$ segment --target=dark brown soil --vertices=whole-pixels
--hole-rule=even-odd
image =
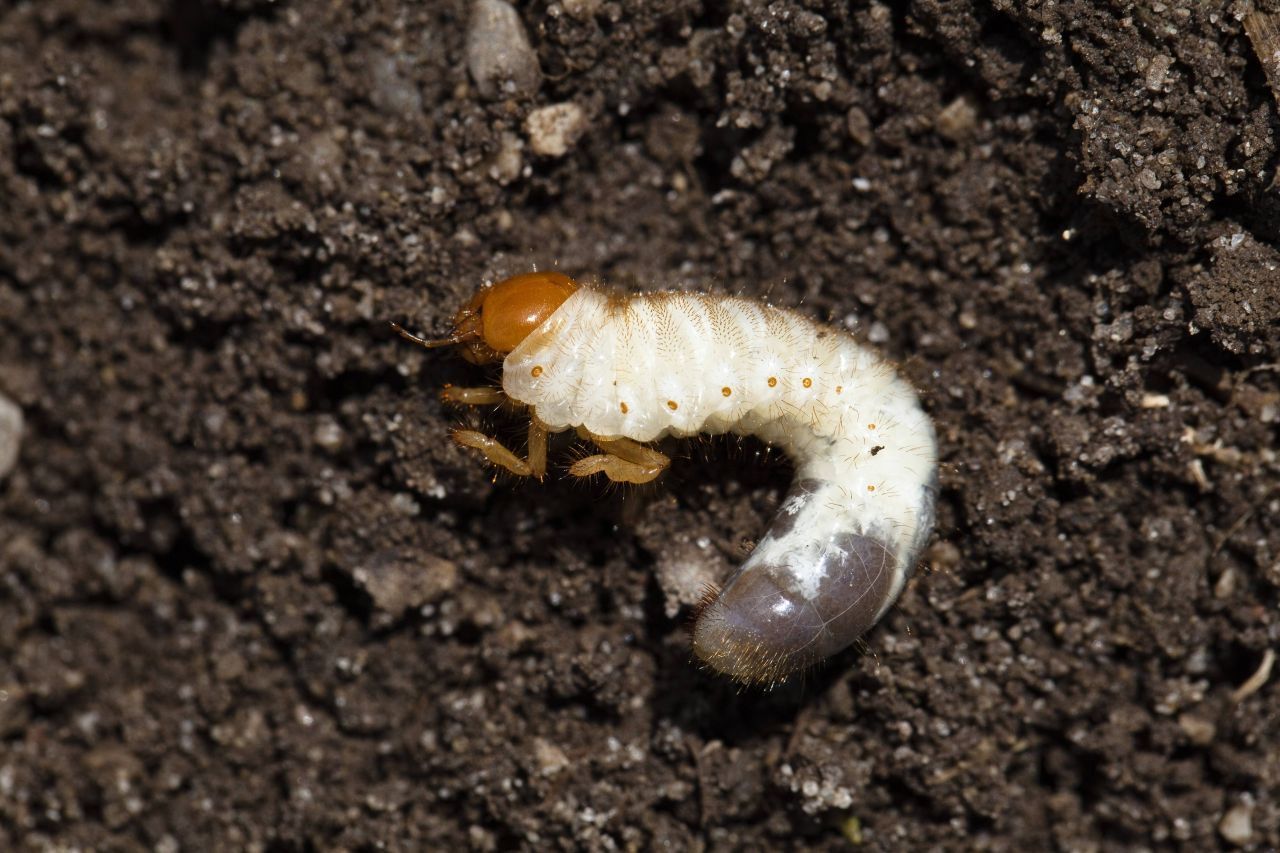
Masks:
[[[23,408],[27,426],[17,467],[0,486],[0,849],[798,849],[1098,850],[1280,847],[1280,672],[1262,679],[1280,640],[1280,213],[1277,103],[1241,22],[1248,3],[786,0],[536,0],[519,5],[543,74],[532,93],[485,99],[467,73],[468,2],[284,0],[31,0],[0,11],[0,392]],[[939,527],[928,563],[862,649],[774,693],[741,692],[690,662],[684,610],[670,617],[655,568],[698,552],[722,573],[764,529],[790,474],[750,444],[694,446],[658,490],[636,493],[570,483],[496,483],[476,458],[451,445],[439,385],[483,381],[476,368],[394,338],[389,319],[436,332],[481,281],[539,264],[635,287],[709,287],[760,295],[845,323],[902,361],[936,419],[944,457]],[[531,109],[572,100],[590,121],[563,157],[535,155],[523,124]]]

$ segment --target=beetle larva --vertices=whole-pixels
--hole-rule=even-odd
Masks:
[[[568,472],[581,477],[602,473],[616,482],[642,483],[656,478],[670,461],[650,444],[667,436],[688,437],[699,433],[752,435],[787,452],[796,465],[796,480],[770,529],[742,565],[696,618],[693,641],[694,653],[715,669],[741,682],[773,684],[846,647],[878,621],[900,593],[933,526],[937,460],[934,431],[913,390],[880,358],[845,332],[750,298],[676,292],[612,295],[554,272],[520,275],[481,289],[456,318],[452,336],[429,342],[397,330],[426,347],[457,343],[476,364],[502,360],[502,388],[445,389],[444,398],[462,404],[516,404],[528,410],[530,423],[527,459],[475,430],[455,430],[454,439],[517,475],[542,477],[546,472],[547,434],[573,429],[601,452],[576,461]]]

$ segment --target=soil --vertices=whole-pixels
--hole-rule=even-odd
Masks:
[[[1280,676],[1268,670],[1280,640],[1280,214],[1277,98],[1242,24],[1248,3],[945,2],[532,0],[517,6],[537,61],[506,86],[468,74],[469,3],[299,0],[38,0],[0,11],[0,393],[22,408],[26,426],[16,467],[0,484],[0,848],[121,850],[504,849],[1275,849],[1280,843]],[[685,621],[656,569],[692,558],[723,575],[767,526],[791,473],[752,443],[687,446],[657,489],[500,479],[446,437],[461,415],[437,401],[440,385],[493,380],[449,353],[414,349],[389,331],[388,320],[437,333],[480,282],[538,265],[634,287],[708,288],[758,295],[842,323],[901,362],[936,421],[944,459],[936,542],[899,603],[858,649],[774,692],[741,691],[691,662]],[[564,139],[531,139],[524,120],[537,108],[572,102],[559,113]],[[482,418],[518,444],[518,423]],[[578,449],[556,445],[557,471]]]

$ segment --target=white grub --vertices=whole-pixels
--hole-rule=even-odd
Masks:
[[[712,667],[740,681],[772,684],[850,645],[885,613],[900,593],[933,526],[937,457],[933,428],[909,385],[882,359],[845,332],[796,313],[742,297],[685,293],[651,293],[619,297],[583,285],[505,357],[502,388],[552,432],[583,428],[595,437],[650,443],[667,436],[686,437],[701,433],[751,435],[785,451],[796,464],[796,481],[773,526],[721,592],[702,611],[695,626],[694,651]]]

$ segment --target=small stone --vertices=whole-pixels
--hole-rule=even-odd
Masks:
[[[515,133],[504,131],[501,135],[501,142],[498,150],[491,158],[488,165],[489,176],[498,183],[505,186],[518,178],[523,168],[523,158],[522,154],[523,142]]]
[[[537,56],[530,43],[524,26],[515,9],[504,0],[474,0],[466,42],[466,53],[468,69],[481,95],[487,98],[510,96],[529,96],[537,91],[541,82],[541,71]]]
[[[1140,401],[1141,408],[1148,409],[1159,409],[1168,408],[1171,404],[1171,400],[1168,395],[1155,393],[1144,393]]]
[[[1165,84],[1167,75],[1173,63],[1173,57],[1162,54],[1156,56],[1147,67],[1145,82],[1148,89],[1158,92]]]
[[[214,674],[221,681],[233,681],[241,677],[247,670],[247,664],[242,656],[234,652],[230,652],[216,656],[214,660]]]
[[[935,124],[939,133],[954,142],[958,142],[968,137],[972,132],[976,124],[978,114],[976,106],[968,96],[960,96],[955,99],[938,113]]]
[[[664,594],[664,609],[668,618],[674,618],[683,606],[695,606],[704,600],[708,590],[714,588],[723,577],[725,568],[723,559],[709,549],[701,549],[686,536],[679,536],[668,542],[658,556],[656,573],[659,585]]]
[[[377,554],[364,566],[354,571],[351,579],[370,596],[375,608],[382,617],[378,622],[385,623],[400,618],[409,610],[437,600],[453,590],[458,585],[458,568],[453,562],[430,554],[415,555],[394,550]]]
[[[1214,596],[1220,600],[1229,598],[1234,594],[1236,587],[1236,575],[1233,568],[1227,567],[1219,577],[1214,586]]]
[[[395,57],[382,55],[371,58],[370,65],[372,84],[369,90],[369,97],[374,106],[387,114],[408,116],[421,112],[423,107],[421,95],[415,82],[402,74],[400,66]]]
[[[855,142],[864,147],[869,146],[873,139],[873,134],[870,120],[865,111],[857,107],[851,107],[846,114],[846,124],[849,135]]]
[[[340,449],[343,441],[343,432],[341,428],[335,421],[328,417],[323,417],[317,425],[313,434],[313,439],[315,443],[325,450],[331,452]]]
[[[1206,746],[1212,742],[1216,735],[1216,726],[1212,722],[1189,713],[1182,713],[1178,719],[1178,724],[1184,733],[1192,743],[1198,746]]]
[[[939,541],[930,547],[926,555],[926,561],[931,570],[938,572],[953,572],[961,566],[963,559],[960,549],[952,543],[944,541]]]
[[[533,744],[534,757],[538,767],[538,772],[545,777],[550,777],[558,774],[569,766],[570,761],[566,754],[557,746],[542,738],[535,738]]]
[[[477,853],[490,853],[499,849],[499,845],[496,837],[493,832],[478,825],[471,825],[468,829],[468,838],[471,850]]]
[[[1218,824],[1218,831],[1226,841],[1237,846],[1245,846],[1251,843],[1253,838],[1252,825],[1252,809],[1249,805],[1241,803],[1234,806],[1225,813]]]
[[[23,430],[23,416],[20,408],[7,397],[0,393],[0,481],[12,471],[16,463]]]
[[[548,157],[560,157],[566,154],[582,135],[587,125],[587,118],[584,110],[573,102],[565,102],[540,108],[530,113],[525,122],[525,130],[529,137],[531,147],[536,155]]]
[[[16,683],[0,684],[0,737],[6,737],[24,730],[28,724],[30,717],[30,710],[25,689]]]
[[[579,20],[587,20],[594,17],[600,9],[603,0],[562,0],[561,5],[568,15]]]

